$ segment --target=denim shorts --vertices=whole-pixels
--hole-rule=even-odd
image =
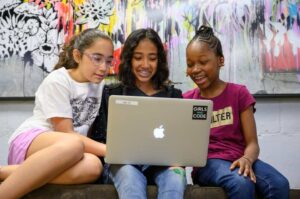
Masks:
[[[10,143],[8,155],[8,164],[11,165],[20,164],[24,161],[29,147],[32,142],[38,135],[47,131],[46,129],[38,128],[33,128],[23,132],[19,135]]]

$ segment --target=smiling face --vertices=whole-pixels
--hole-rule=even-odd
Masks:
[[[218,56],[216,54],[213,50],[210,49],[207,43],[199,41],[195,41],[190,43],[186,51],[187,64],[187,68],[186,72],[195,83],[199,87],[201,91],[210,90],[214,89],[220,81],[219,76],[220,69],[224,64],[224,57]]]
[[[136,79],[135,83],[137,84],[135,85],[147,85],[152,84],[151,81],[152,77],[156,74],[157,70],[158,60],[158,55],[157,48],[153,42],[146,38],[142,40],[141,40],[134,50],[131,62],[132,67],[132,71]]]
[[[113,45],[111,41],[107,39],[100,38],[95,40],[93,44],[82,53],[81,54],[79,50],[75,49],[73,53],[74,59],[78,64],[78,68],[72,70],[71,76],[78,82],[85,82],[100,83],[104,79],[108,72],[110,67],[114,63],[113,54]]]

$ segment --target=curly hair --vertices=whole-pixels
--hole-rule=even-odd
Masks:
[[[167,81],[169,76],[169,70],[168,66],[166,53],[162,42],[157,32],[150,28],[145,29],[138,29],[134,31],[130,34],[126,40],[121,52],[120,59],[121,61],[119,67],[118,80],[124,85],[128,87],[135,87],[136,79],[135,75],[132,71],[132,64],[131,64],[135,48],[137,47],[140,41],[147,38],[156,46],[158,55],[158,59],[157,70],[155,74],[151,79],[151,83],[153,84],[156,89],[160,89]]]
[[[57,64],[55,65],[54,70],[64,67],[67,69],[77,68],[78,67],[78,63],[74,60],[73,55],[73,51],[74,49],[78,49],[81,53],[81,54],[95,42],[93,41],[95,41],[99,39],[104,39],[112,41],[110,37],[104,33],[97,29],[87,29],[78,34],[73,36],[69,42],[64,44],[62,51],[59,55],[59,60]]]
[[[198,42],[200,41],[204,42],[208,44],[209,48],[213,50],[217,56],[224,57],[221,43],[218,37],[215,36],[212,28],[207,26],[202,25],[196,32],[196,33],[192,39],[188,44],[188,46],[192,43],[196,41]]]

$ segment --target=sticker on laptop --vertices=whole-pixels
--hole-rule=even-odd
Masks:
[[[192,119],[195,120],[206,120],[207,118],[207,116],[208,106],[201,106],[195,105],[193,106],[193,110]]]
[[[116,104],[127,105],[138,106],[139,102],[138,104],[138,101],[125,100],[121,99],[117,99],[115,102]]]

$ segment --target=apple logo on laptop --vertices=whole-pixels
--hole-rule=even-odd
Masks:
[[[164,138],[165,135],[164,132],[165,129],[164,129],[163,125],[158,126],[160,127],[154,129],[153,133],[155,138],[161,139]]]

